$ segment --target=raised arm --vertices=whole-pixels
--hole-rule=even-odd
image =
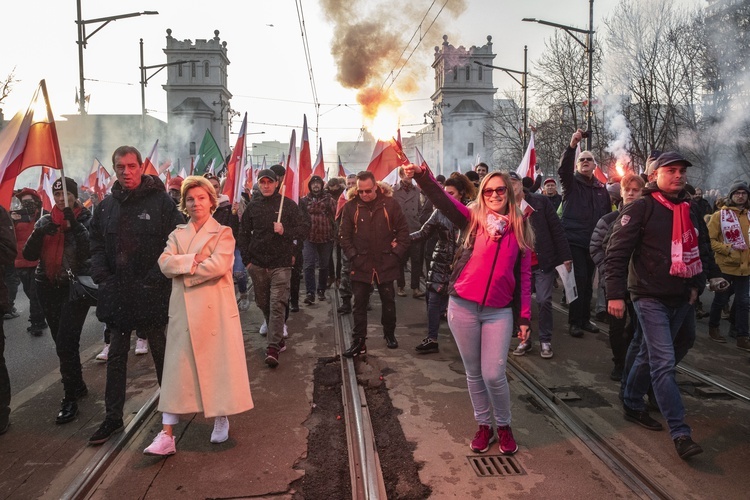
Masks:
[[[414,178],[426,197],[432,202],[435,207],[439,210],[454,224],[461,230],[467,226],[471,217],[470,210],[456,199],[446,193],[442,187],[437,182],[430,172],[416,165],[410,166],[404,168],[409,168],[413,167],[415,173]]]

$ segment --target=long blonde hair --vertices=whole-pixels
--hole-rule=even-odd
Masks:
[[[510,221],[510,227],[513,231],[521,251],[532,250],[534,245],[534,234],[530,222],[524,219],[523,214],[520,209],[516,204],[515,196],[510,177],[506,172],[495,171],[487,174],[482,180],[478,189],[479,193],[476,200],[468,205],[471,215],[471,219],[467,228],[468,234],[464,242],[464,246],[468,248],[473,245],[473,239],[479,226],[481,226],[487,232],[486,224],[488,213],[493,211],[487,205],[483,192],[489,180],[495,177],[500,177],[503,181],[507,189],[506,193],[507,207],[507,215]]]

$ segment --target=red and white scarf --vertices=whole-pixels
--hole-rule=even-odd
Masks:
[[[651,194],[654,199],[673,212],[670,274],[677,277],[689,278],[702,272],[702,265],[699,252],[697,237],[697,232],[690,218],[689,202],[682,202],[675,204],[666,199],[661,192],[655,192]]]
[[[739,219],[735,211],[725,208],[721,210],[721,229],[725,244],[729,245],[738,250],[745,250],[748,248],[743,235]],[[750,219],[750,212],[748,216]]]

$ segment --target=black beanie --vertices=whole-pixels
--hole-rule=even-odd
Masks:
[[[68,177],[65,177],[65,182],[67,191],[73,194],[77,199],[78,195],[78,186],[76,182],[72,179]],[[57,179],[53,184],[52,189],[53,193],[56,191],[63,191],[62,183],[62,179]]]

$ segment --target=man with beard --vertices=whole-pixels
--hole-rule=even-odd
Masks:
[[[315,301],[315,292],[319,301],[325,301],[325,291],[327,287],[328,269],[333,247],[334,229],[334,220],[336,208],[335,202],[329,193],[323,189],[324,183],[321,177],[313,175],[308,183],[309,194],[300,200],[300,210],[308,215],[310,220],[310,230],[308,238],[303,242],[303,265],[306,293],[305,304],[312,305]],[[316,262],[319,268],[319,273],[317,287],[315,278]]]

